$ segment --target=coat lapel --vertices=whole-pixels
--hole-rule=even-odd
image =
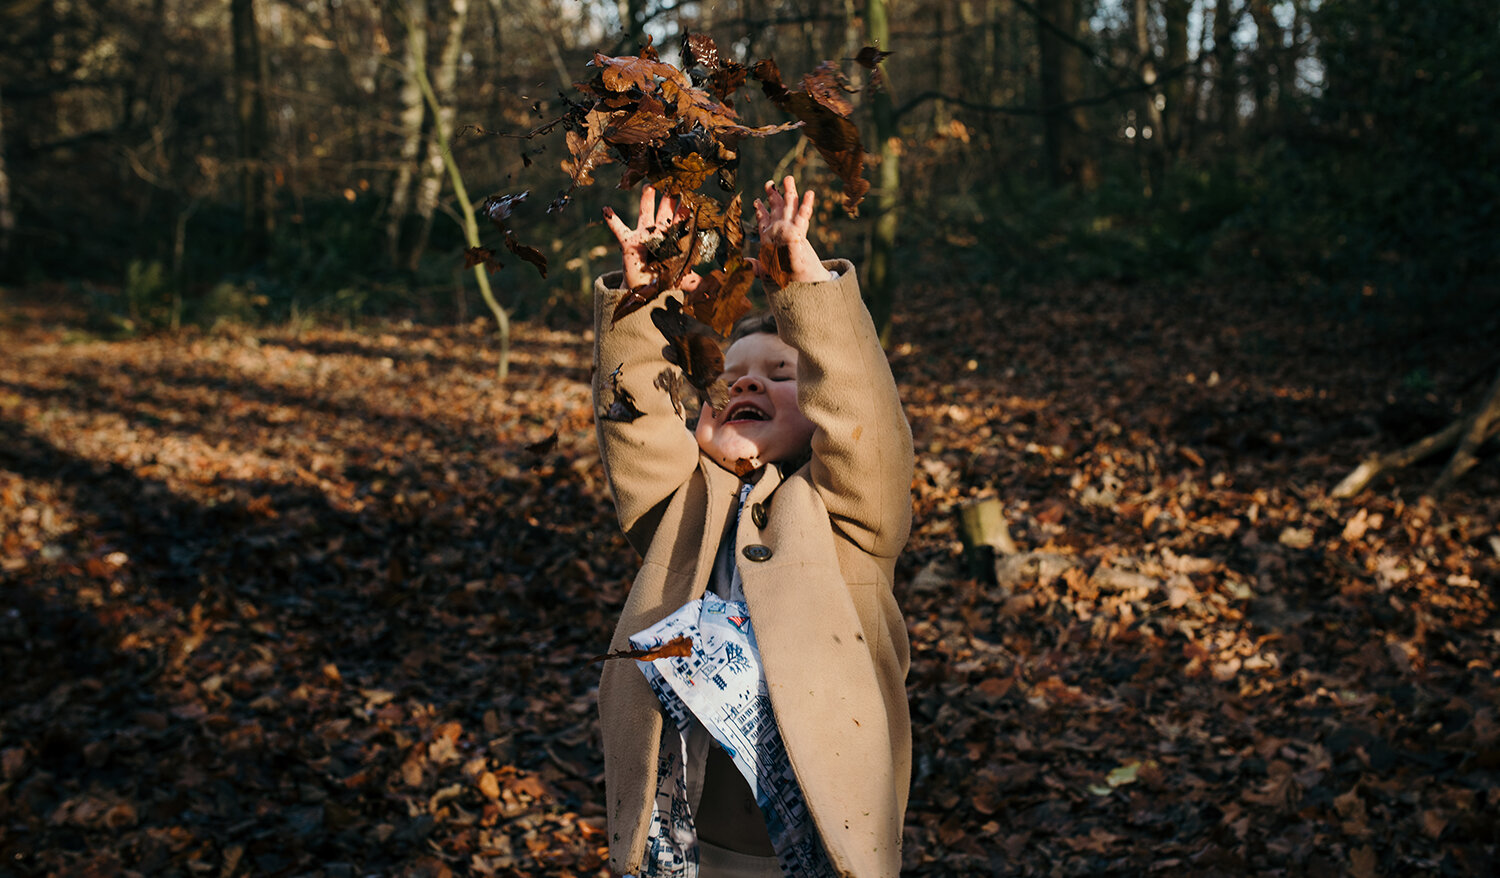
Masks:
[[[708,496],[705,505],[705,518],[694,577],[695,593],[689,600],[701,596],[712,574],[715,559],[726,525],[737,501],[739,482],[738,478],[715,463],[705,455],[700,455],[700,469],[704,476]]]

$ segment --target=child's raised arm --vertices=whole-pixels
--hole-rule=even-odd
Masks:
[[[897,555],[909,536],[911,513],[910,489],[914,457],[911,435],[888,362],[871,318],[863,303],[852,263],[822,263],[806,237],[815,198],[811,191],[798,199],[793,178],[787,177],[780,193],[768,182],[765,204],[757,201],[756,210],[763,241],[786,246],[791,283],[768,294],[782,340],[798,350],[799,405],[813,425],[811,474],[835,526],[864,551],[886,557]],[[840,276],[830,281],[829,266],[836,266]]]
[[[643,551],[650,541],[661,505],[691,474],[698,464],[698,447],[675,402],[671,382],[661,377],[676,370],[661,357],[664,339],[649,317],[649,309],[638,309],[615,322],[612,317],[619,300],[632,289],[656,280],[647,270],[646,248],[656,229],[668,226],[682,209],[674,199],[664,197],[658,205],[654,188],[647,186],[642,191],[638,221],[633,229],[606,207],[605,222],[621,245],[625,271],[606,275],[596,282],[594,309],[595,347],[593,393],[599,445],[622,528],[633,545]],[[688,291],[696,287],[700,276],[689,272],[680,285]]]

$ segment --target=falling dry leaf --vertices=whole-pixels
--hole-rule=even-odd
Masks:
[[[525,450],[530,454],[540,457],[551,453],[556,447],[558,443],[558,432],[554,429],[550,435],[541,440],[526,445]]]
[[[655,647],[643,649],[621,650],[598,656],[589,660],[590,664],[619,659],[632,659],[643,663],[665,658],[685,658],[692,655],[693,643],[691,637],[683,636],[669,640]]]
[[[855,57],[855,59],[860,65],[869,69],[874,70],[887,57],[893,53],[880,50],[878,48],[871,46],[862,47]]]

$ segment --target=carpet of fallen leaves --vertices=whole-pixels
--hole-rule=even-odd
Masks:
[[[915,533],[897,573],[911,634],[915,775],[903,849],[907,875],[1494,874],[1500,833],[1500,617],[1500,464],[1491,456],[1441,503],[1419,497],[1441,462],[1381,479],[1362,498],[1334,502],[1327,491],[1358,459],[1440,428],[1493,374],[1493,327],[1418,333],[1280,290],[1085,287],[1013,291],[937,285],[908,292],[892,358],[916,436]],[[593,657],[603,651],[636,562],[614,524],[591,427],[588,333],[519,326],[510,380],[497,386],[493,345],[482,325],[436,328],[394,323],[363,331],[234,330],[107,342],[80,332],[67,312],[11,292],[0,309],[0,873],[22,875],[606,876]],[[983,495],[1000,499],[1015,540],[1037,562],[997,586],[961,558],[955,508]]]

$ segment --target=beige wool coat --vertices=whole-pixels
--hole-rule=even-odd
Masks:
[[[895,383],[860,294],[854,269],[846,260],[829,260],[839,278],[817,284],[794,283],[770,295],[781,339],[799,351],[799,404],[814,426],[811,461],[790,473],[769,465],[751,491],[735,535],[739,567],[777,724],[813,819],[834,867],[850,878],[894,877],[900,871],[902,826],[910,782],[911,734],[904,680],[909,666],[908,633],[892,592],[893,565],[910,532],[913,446]],[[702,454],[664,387],[663,337],[643,307],[611,326],[610,318],[621,295],[619,272],[596,281],[594,394],[599,442],[621,525],[631,544],[645,556],[612,639],[610,650],[629,649],[627,638],[704,594],[721,539],[733,518],[741,480]],[[599,690],[611,865],[620,874],[638,871],[646,848],[664,717],[657,698],[633,661],[606,662]],[[629,423],[604,417],[615,397],[616,379],[643,415]]]

